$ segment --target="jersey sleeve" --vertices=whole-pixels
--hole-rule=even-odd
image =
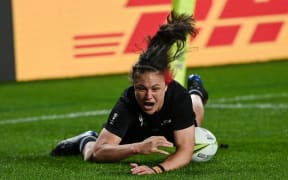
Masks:
[[[113,108],[104,127],[110,132],[120,137],[121,138],[123,138],[126,133],[129,126],[131,122],[133,117],[132,115],[133,111],[132,112],[130,108],[129,110],[129,102],[126,97],[121,96]]]
[[[174,125],[174,130],[179,130],[184,129],[196,124],[195,115],[194,110],[193,112],[192,102],[191,98],[189,94],[185,92],[180,94],[179,95],[175,101],[173,113]]]

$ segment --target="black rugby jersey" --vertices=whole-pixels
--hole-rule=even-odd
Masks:
[[[174,138],[173,131],[183,129],[192,126],[195,122],[195,115],[192,108],[192,102],[190,96],[187,92],[185,88],[175,81],[172,81],[168,86],[165,96],[164,102],[163,106],[160,111],[153,114],[154,115],[149,115],[143,112],[138,105],[135,98],[134,92],[134,88],[135,87],[131,86],[125,90],[115,105],[110,114],[107,122],[104,127],[110,132],[122,138],[121,144],[133,143],[142,141],[147,138],[151,136],[161,135],[166,137],[169,141],[174,142]]]

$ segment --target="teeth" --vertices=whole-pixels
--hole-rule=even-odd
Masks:
[[[153,106],[155,104],[151,102],[147,102],[145,103],[144,104],[144,105],[149,106]]]

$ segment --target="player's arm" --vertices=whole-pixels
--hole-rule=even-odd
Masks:
[[[84,159],[89,160],[100,162],[110,162],[117,161],[128,158],[136,154],[144,154],[157,153],[168,154],[167,152],[157,148],[160,146],[171,147],[174,145],[172,143],[167,141],[163,136],[157,136],[151,137],[143,141],[138,143],[134,143],[130,144],[120,145],[121,139],[120,137],[114,134],[103,128],[96,142],[95,143],[87,144],[85,147],[83,155],[84,155]]]
[[[175,131],[174,133],[176,150],[175,153],[174,153],[167,158],[164,162],[160,163],[164,168],[167,171],[177,169],[186,165],[191,161],[194,149],[194,139],[195,127],[194,125],[187,128],[180,130]]]
[[[92,147],[90,146],[85,147],[84,152],[84,158],[85,160],[85,156],[90,156],[86,158],[93,161],[102,162],[108,162],[115,161],[127,158],[135,154],[134,146],[130,145],[119,145],[121,141],[120,137],[110,132],[104,128],[103,128],[99,135],[96,142],[94,143]],[[90,151],[92,153],[89,153],[89,149]]]
[[[131,170],[132,174],[142,175],[145,174],[161,173],[164,171],[168,171],[172,170],[177,169],[186,165],[191,161],[193,153],[194,147],[194,135],[195,127],[194,125],[187,128],[180,130],[174,131],[176,149],[175,153],[171,154],[166,160],[161,163],[160,162],[160,166],[149,167],[145,165],[139,165],[135,163],[131,163]],[[163,170],[160,169],[162,168]]]

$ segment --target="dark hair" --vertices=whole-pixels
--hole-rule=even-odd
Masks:
[[[132,81],[136,78],[141,74],[147,72],[155,72],[159,71],[161,73],[165,74],[165,82],[167,77],[166,76],[168,72],[171,80],[173,79],[171,75],[170,67],[170,63],[175,60],[178,56],[182,54],[185,46],[186,40],[188,33],[194,37],[196,36],[197,32],[194,26],[195,21],[194,17],[189,15],[183,14],[176,14],[173,10],[167,17],[167,23],[160,26],[156,34],[152,37],[148,36],[148,45],[147,50],[141,53],[138,60],[134,66],[133,66],[131,75]],[[174,43],[176,47],[174,52],[170,51]]]

